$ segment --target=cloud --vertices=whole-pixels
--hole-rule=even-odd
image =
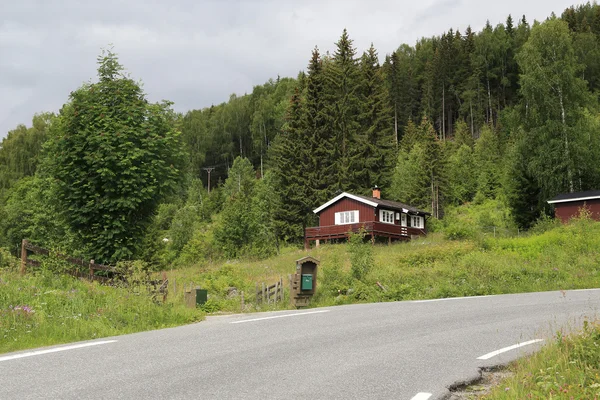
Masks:
[[[57,112],[67,100],[70,92],[96,76],[96,61],[101,49],[112,43],[122,63],[134,79],[141,79],[151,102],[166,99],[174,101],[176,110],[183,112],[227,101],[231,93],[242,94],[251,92],[253,87],[279,75],[293,77],[305,69],[315,44],[323,52],[332,50],[343,29],[347,28],[360,54],[373,42],[382,58],[403,43],[413,44],[419,37],[437,35],[451,28],[464,30],[468,24],[479,30],[488,18],[493,25],[503,21],[510,12],[516,17],[526,13],[529,20],[545,18],[552,10],[559,14],[572,2],[564,0],[505,1],[501,2],[466,0],[426,0],[415,2],[388,0],[306,0],[301,2],[288,0],[173,0],[169,2],[157,0],[105,0],[98,2],[71,0],[22,0],[3,3],[0,24],[0,138],[20,123],[30,124],[33,114],[45,111]]]

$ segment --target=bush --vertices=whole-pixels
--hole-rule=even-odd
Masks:
[[[8,250],[4,248],[0,248],[0,269],[2,269],[12,271],[16,271],[18,266],[18,259],[12,256]]]
[[[365,244],[364,239],[367,233],[362,229],[357,233],[351,233],[348,240],[348,251],[350,255],[351,271],[352,277],[358,280],[362,280],[369,272],[374,264],[373,247],[371,244]]]

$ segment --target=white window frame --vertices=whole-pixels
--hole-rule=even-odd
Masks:
[[[395,212],[393,211],[381,209],[379,215],[379,221],[383,223],[390,224],[395,224]]]
[[[335,225],[341,225],[354,224],[359,222],[359,210],[353,210],[349,211],[335,212]]]
[[[411,220],[411,227],[417,228],[420,229],[424,229],[424,218],[420,216],[416,216],[412,215],[414,216],[410,216]]]
[[[401,217],[400,222],[401,220],[401,225],[402,227],[406,227],[408,226],[407,221],[407,214],[403,213],[401,213]]]

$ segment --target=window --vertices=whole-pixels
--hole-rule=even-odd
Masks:
[[[354,211],[349,211],[339,212],[335,213],[335,225],[351,224],[360,222],[359,221],[359,211],[357,210],[352,210]]]
[[[384,210],[380,210],[380,222],[382,222],[392,224],[394,223],[394,212],[392,211]]]
[[[415,228],[418,228],[423,229],[424,227],[424,221],[423,217],[417,216],[411,216],[411,226]]]
[[[407,214],[402,213],[401,216],[401,226],[406,227],[407,227]]]

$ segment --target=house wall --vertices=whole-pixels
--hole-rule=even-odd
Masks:
[[[375,216],[375,209],[368,205],[349,198],[343,198],[319,213],[319,226],[326,226],[335,225],[335,212],[358,210],[359,212],[359,222],[369,222],[378,220],[378,216]]]
[[[554,204],[555,208],[555,217],[559,219],[564,223],[568,222],[570,218],[576,217],[579,213],[581,208],[585,206],[591,213],[594,220],[600,221],[600,199],[593,199],[593,200],[559,203]]]

